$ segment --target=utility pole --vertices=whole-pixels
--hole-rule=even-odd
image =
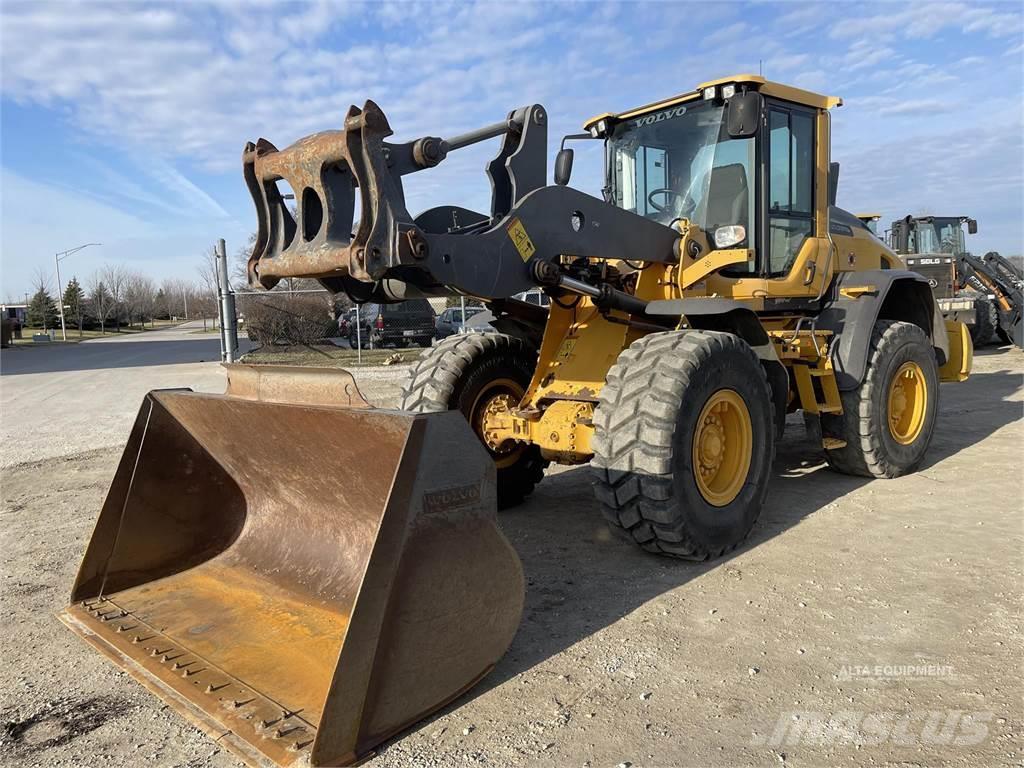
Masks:
[[[60,261],[72,254],[78,251],[91,246],[100,246],[100,243],[89,243],[61,252],[55,253],[55,259],[57,286],[57,299],[59,308],[62,334],[62,341],[66,341],[66,329],[64,309],[64,293],[60,277],[59,266]],[[44,309],[44,327],[45,325],[45,307]]]
[[[184,318],[187,322],[188,318],[187,297],[187,289],[183,287],[182,292],[183,290],[184,314]]]
[[[235,362],[238,346],[235,297],[229,283],[226,250],[226,245],[224,239],[219,239],[215,250],[216,256],[216,267],[218,286],[219,310],[221,326],[221,357],[223,362],[231,363]]]

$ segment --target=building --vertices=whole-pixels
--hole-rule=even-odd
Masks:
[[[28,305],[24,303],[11,303],[7,304],[0,304],[0,316],[11,321],[18,324],[18,326],[23,327],[27,324]]]

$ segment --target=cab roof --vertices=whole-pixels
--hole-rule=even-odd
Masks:
[[[701,83],[694,90],[663,100],[645,105],[619,113],[605,113],[592,117],[584,123],[584,129],[589,130],[591,126],[603,119],[619,120],[634,117],[683,103],[700,99],[705,88],[731,84],[746,84],[752,89],[769,96],[819,109],[831,109],[842,105],[842,98],[827,96],[767,80],[761,76],[750,74],[739,74]]]

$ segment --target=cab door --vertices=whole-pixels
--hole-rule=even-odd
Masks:
[[[785,102],[768,100],[766,106],[765,134],[763,138],[764,167],[762,241],[765,245],[763,264],[765,308],[818,296],[834,265],[830,265],[829,252],[831,247],[826,231],[828,150],[827,123],[823,112]]]

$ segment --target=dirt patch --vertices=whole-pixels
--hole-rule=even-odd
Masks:
[[[66,745],[78,738],[95,730],[110,721],[128,714],[129,710],[128,701],[110,695],[83,699],[65,698],[46,703],[30,714],[20,716],[15,712],[4,712],[0,717],[4,723],[0,727],[0,749],[21,756],[25,756]]]

